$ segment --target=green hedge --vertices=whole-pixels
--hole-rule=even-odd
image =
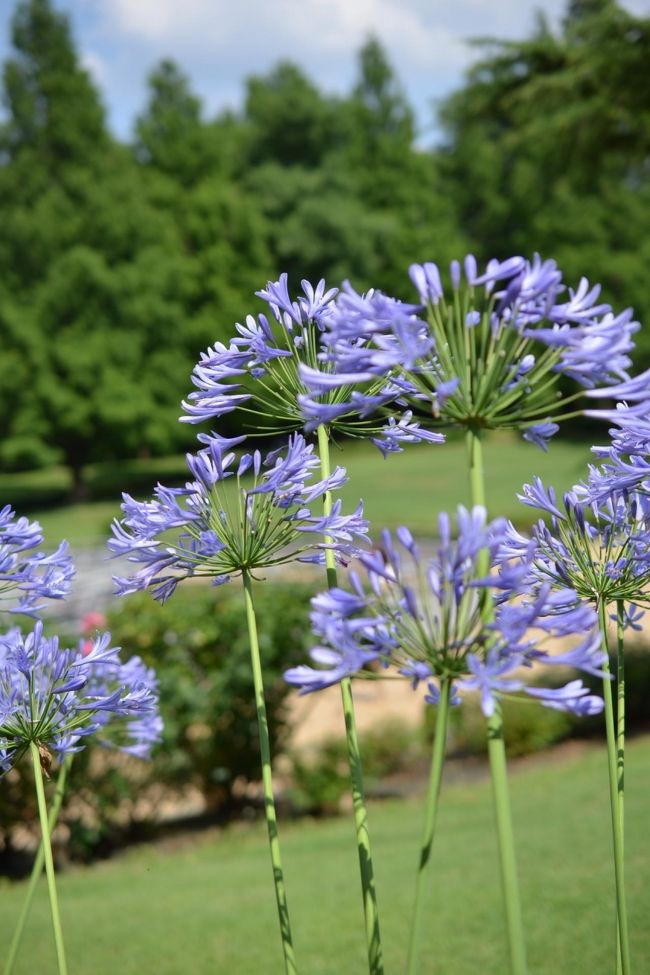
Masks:
[[[161,608],[147,595],[133,597],[117,605],[108,622],[115,642],[122,646],[127,655],[137,654],[158,670],[162,711],[165,724],[164,740],[155,762],[156,778],[178,787],[190,782],[201,789],[211,805],[218,805],[230,796],[235,779],[256,780],[259,776],[258,732],[248,641],[241,586],[238,582],[219,589],[190,584],[181,589]],[[272,752],[277,755],[284,748],[288,736],[286,699],[290,689],[282,678],[283,670],[305,660],[309,633],[308,612],[312,590],[300,584],[259,584],[255,596]]]
[[[122,646],[125,657],[137,654],[156,668],[160,682],[161,708],[165,724],[164,737],[151,762],[143,762],[98,748],[88,748],[75,758],[68,799],[63,815],[68,856],[83,858],[110,851],[128,835],[140,836],[152,828],[146,818],[157,798],[179,796],[191,785],[205,797],[208,813],[216,813],[233,801],[234,782],[245,783],[260,779],[257,723],[241,584],[236,581],[219,589],[192,583],[184,586],[162,607],[146,593],[116,602],[108,617],[114,643]],[[282,680],[283,669],[305,660],[309,636],[308,609],[312,590],[303,585],[259,583],[255,594],[272,750],[276,757],[286,747],[289,732],[286,699],[291,688]],[[17,824],[35,824],[36,811],[28,762],[6,778],[0,794],[0,869],[13,870],[19,841],[15,840]]]

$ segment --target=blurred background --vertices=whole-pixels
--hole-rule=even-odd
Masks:
[[[117,642],[159,666],[167,728],[164,748],[151,767],[82,756],[60,840],[72,856],[88,858],[147,832],[151,818],[226,814],[256,806],[257,745],[239,593],[188,587],[161,611],[148,596],[112,605],[105,541],[123,490],[146,497],[157,480],[180,484],[197,429],[177,423],[193,365],[209,344],[230,339],[236,322],[263,309],[253,292],[286,271],[295,290],[302,278],[378,288],[411,299],[408,263],[475,255],[479,261],[537,252],[557,260],[569,285],[586,275],[619,311],[632,304],[641,323],[650,318],[650,12],[646,0],[575,0],[564,2],[373,0],[364,4],[287,0],[230,5],[199,0],[4,0],[0,5],[0,501],[41,520],[50,546],[66,536],[72,543],[79,569],[75,593],[60,609],[74,640],[87,613],[106,613]],[[314,697],[299,706],[280,678],[285,666],[303,660],[308,639],[307,602],[313,588],[303,573],[260,595],[274,748],[285,753],[279,783],[293,809],[321,812],[337,809],[348,788],[341,741],[327,737],[335,719]],[[407,521],[420,536],[434,533],[436,512],[466,499],[463,443],[452,436],[445,447],[418,447],[386,461],[368,444],[341,445],[351,477],[345,503],[363,498],[377,529]],[[545,453],[505,435],[488,443],[489,494],[496,512],[526,521],[514,494],[535,473],[562,489],[584,475],[591,444],[606,439],[605,429],[575,425]],[[387,728],[384,698],[372,699],[361,722],[371,791],[406,794],[422,779],[429,739],[421,703],[409,694]],[[2,868],[20,872],[33,843],[23,825],[34,813],[29,785],[17,774],[0,795]],[[535,715],[511,716],[509,750],[517,756],[578,733],[568,717],[536,708]],[[639,652],[630,711],[630,728],[645,728],[650,680],[647,651]],[[481,720],[467,708],[451,747],[473,756],[484,749]],[[638,332],[637,370],[650,366],[650,329]],[[237,417],[228,416],[227,433],[237,432]]]
[[[2,105],[0,145],[0,496],[35,512],[65,501],[116,499],[121,489],[149,490],[153,480],[182,474],[180,457],[197,432],[178,423],[179,403],[191,387],[189,375],[203,348],[233,335],[234,323],[263,308],[253,292],[285,270],[294,289],[302,278],[380,288],[409,299],[408,263],[432,259],[443,265],[471,250],[479,260],[537,252],[557,260],[570,284],[587,275],[619,310],[631,304],[642,322],[650,312],[650,21],[645,1],[583,0],[562,3],[466,2],[453,5],[376,1],[351,10],[341,4],[242,4],[239,12],[205,0],[184,3],[113,0],[14,0],[1,6]],[[650,331],[639,332],[638,368],[650,364]],[[469,43],[476,32],[497,36]]]

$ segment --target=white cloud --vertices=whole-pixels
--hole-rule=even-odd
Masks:
[[[99,86],[103,86],[107,83],[109,76],[108,66],[103,58],[91,50],[86,50],[81,53],[80,59],[82,67],[86,69],[94,80]]]
[[[312,57],[320,61],[357,49],[369,32],[377,33],[393,50],[407,54],[413,63],[423,65],[435,58],[437,63],[453,69],[466,62],[464,47],[457,32],[426,17],[416,6],[389,0],[278,0],[272,3],[247,1],[237,5],[215,0],[122,0],[103,0],[103,9],[116,28],[148,44],[183,51],[190,47],[195,51],[232,54],[235,43],[242,62],[249,62],[251,52],[261,53],[272,48],[300,62]]]
[[[244,79],[253,74],[266,74],[280,59],[296,62],[322,90],[341,93],[349,90],[354,78],[357,52],[370,33],[378,35],[423,125],[431,118],[430,100],[441,98],[460,84],[463,70],[478,56],[466,39],[480,36],[523,39],[532,29],[536,9],[541,8],[554,25],[565,11],[567,0],[237,0],[57,0],[64,6],[77,9],[80,24],[89,28],[83,44],[89,51],[87,66],[108,91],[119,131],[125,132],[130,118],[143,106],[145,75],[161,57],[172,57],[184,68],[209,111],[240,105],[245,92]],[[647,9],[648,0],[622,0],[627,7],[640,13]]]

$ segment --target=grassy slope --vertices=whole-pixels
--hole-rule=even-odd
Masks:
[[[344,490],[345,507],[355,506],[360,498],[364,499],[366,513],[377,531],[382,527],[406,523],[419,534],[430,534],[438,511],[451,510],[459,503],[468,503],[465,449],[460,439],[441,446],[412,447],[401,454],[384,460],[375,448],[368,444],[350,444],[342,451],[333,450],[333,462],[347,465],[351,480]],[[489,499],[493,499],[493,513],[506,515],[526,524],[533,512],[516,502],[515,494],[525,482],[537,474],[560,489],[565,489],[585,474],[590,455],[588,445],[556,442],[546,454],[514,437],[500,436],[488,442],[485,453]],[[59,508],[36,513],[44,528],[48,540],[52,542],[64,537],[74,545],[101,545],[107,536],[111,519],[119,510],[119,492],[116,488],[115,502],[105,501]],[[175,484],[183,480],[183,461],[179,460]],[[167,459],[164,473],[171,474],[174,464]],[[15,505],[20,508],[20,491],[17,481]],[[146,493],[134,492],[139,497],[147,497]]]
[[[405,523],[417,533],[430,534],[438,511],[451,511],[460,503],[469,504],[467,462],[464,441],[459,439],[440,446],[408,447],[403,453],[383,460],[372,445],[363,444],[343,451],[341,463],[348,465],[350,480],[343,493],[349,504],[356,504],[360,497],[364,499],[367,515],[377,528]],[[530,522],[533,512],[516,501],[516,494],[525,482],[537,475],[563,491],[586,474],[586,465],[592,458],[588,444],[557,442],[545,453],[513,436],[501,435],[488,440],[484,451],[488,499],[494,515],[505,515],[521,523]]]
[[[150,975],[234,973],[241,975],[277,975],[282,969],[262,824],[232,828],[225,836],[204,838],[171,853],[161,848],[141,848],[110,862],[63,875],[60,887],[71,972],[81,975]],[[512,784],[531,972],[537,975],[609,975],[613,972],[614,916],[604,750],[595,748],[557,763],[551,756],[514,774]],[[445,788],[433,861],[433,880],[421,975],[502,975],[507,972],[489,782]],[[282,826],[283,851],[299,966],[307,975],[361,975],[366,969],[351,821],[344,819]],[[421,804],[409,801],[372,806],[371,823],[388,975],[403,972]],[[626,848],[633,956],[637,973],[650,971],[650,863],[647,850],[647,824],[650,813],[650,739],[633,741],[629,751]],[[55,968],[45,889],[41,889],[17,975],[54,975]],[[0,932],[7,938],[24,888],[7,884],[0,888]]]

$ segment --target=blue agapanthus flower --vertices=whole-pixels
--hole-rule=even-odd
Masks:
[[[246,318],[245,324],[236,326],[237,335],[227,344],[217,343],[202,355],[191,376],[195,387],[183,404],[185,414],[180,420],[191,423],[209,421],[235,411],[241,415],[243,428],[250,433],[264,434],[304,429],[308,434],[322,423],[346,435],[372,437],[385,453],[401,450],[402,444],[422,441],[440,443],[444,437],[423,427],[409,414],[401,411],[396,424],[393,410],[385,406],[400,397],[400,388],[387,380],[382,369],[378,375],[369,369],[348,378],[340,371],[332,378],[334,367],[327,362],[324,342],[328,321],[339,313],[338,301],[347,302],[346,294],[338,296],[336,288],[327,289],[322,279],[315,288],[308,281],[302,281],[302,293],[295,298],[289,295],[287,274],[283,274],[277,282],[270,282],[256,295],[268,304],[268,312]],[[394,363],[414,354],[426,354],[430,347],[421,345],[417,333],[411,336],[409,319],[405,317],[404,331],[394,343],[394,352],[373,350],[374,359]],[[364,395],[358,400],[359,382]]]
[[[124,687],[133,699],[136,692],[141,696],[146,695],[150,705],[145,708],[135,708],[126,713],[102,709],[94,717],[98,726],[94,739],[97,744],[143,759],[148,759],[154,746],[162,740],[163,722],[159,709],[159,684],[155,670],[143,662],[139,656],[134,656],[123,662],[117,658],[98,663],[92,669],[86,692],[100,698],[116,687]],[[92,651],[92,642],[88,647],[88,641],[84,641],[81,648],[84,656]]]
[[[62,542],[53,553],[42,552],[43,537],[40,525],[23,517],[17,517],[11,506],[7,505],[0,510],[0,609],[7,612],[35,616],[42,612],[42,599],[61,599],[68,595],[74,573],[74,567],[66,542]]]
[[[641,397],[649,402],[648,377],[629,378],[633,337],[639,326],[629,309],[617,315],[599,297],[600,288],[582,279],[577,289],[566,289],[556,262],[535,257],[531,262],[521,257],[490,261],[482,274],[471,254],[462,265],[455,260],[450,268],[451,290],[445,290],[440,269],[433,263],[411,265],[410,276],[420,301],[412,305],[373,291],[360,296],[347,284],[323,324],[323,352],[315,366],[301,367],[300,373],[310,393],[300,401],[310,422],[327,422],[326,403],[318,410],[318,397],[325,381],[330,392],[340,377],[338,410],[356,409],[370,415],[376,404],[409,412],[409,421],[420,422],[420,429],[435,431],[452,425],[477,431],[498,428],[518,430],[528,440],[544,448],[564,417],[574,415],[576,394],[563,393],[558,381],[565,376],[580,384],[586,397]],[[368,384],[384,381],[381,400]],[[343,388],[354,389],[354,397],[343,395]]]
[[[184,488],[156,487],[154,500],[141,503],[124,494],[122,521],[114,521],[110,552],[142,567],[133,576],[115,579],[120,596],[149,588],[159,601],[165,601],[174,591],[180,580],[189,577],[211,577],[215,586],[228,582],[232,575],[293,561],[325,563],[325,550],[331,547],[339,564],[344,564],[358,552],[357,541],[366,539],[367,527],[361,503],[353,513],[344,515],[338,500],[329,515],[312,514],[311,506],[329,491],[338,489],[348,478],[341,466],[325,479],[315,476],[321,465],[312,445],[307,444],[301,434],[293,434],[284,448],[263,455],[258,451],[238,455],[231,448],[246,438],[223,438],[215,434],[199,437],[206,446],[196,454],[187,454],[188,467],[193,478]]]
[[[161,724],[158,709],[157,682],[153,671],[136,658],[124,663],[119,660],[119,648],[110,645],[110,634],[100,634],[89,644],[72,649],[60,647],[58,637],[45,638],[40,620],[25,637],[16,627],[0,638],[0,767],[6,772],[34,742],[38,747],[46,771],[53,751],[60,756],[81,750],[89,735],[97,735],[101,742],[144,757],[160,736]]]
[[[635,626],[642,608],[649,604],[648,589],[650,582],[650,499],[633,491],[610,489],[606,497],[597,501],[602,476],[599,468],[593,468],[587,481],[576,485],[559,500],[552,487],[546,487],[539,477],[525,486],[518,499],[524,504],[537,510],[544,516],[532,528],[532,541],[509,524],[506,543],[501,551],[502,571],[508,577],[515,571],[530,585],[547,584],[560,591],[569,588],[591,604],[621,602],[629,606],[624,620]]]
[[[591,448],[601,461],[600,465],[590,467],[587,496],[588,500],[600,503],[613,494],[626,495],[635,493],[646,498],[650,497],[650,405],[643,396],[641,387],[637,387],[638,402],[619,402],[613,410],[590,411],[590,413],[611,421],[616,425],[610,430],[611,439],[609,445]],[[646,384],[650,388],[650,375],[644,373]]]
[[[316,667],[300,666],[285,672],[285,679],[305,692],[319,690],[350,676],[402,676],[416,687],[421,682],[428,683],[427,701],[438,702],[440,681],[450,681],[454,690],[479,690],[485,716],[492,715],[497,697],[522,692],[551,707],[593,714],[602,708],[602,700],[590,694],[580,681],[570,683],[560,694],[556,688],[529,688],[521,675],[535,665],[566,665],[600,675],[604,659],[594,611],[565,589],[560,596],[547,585],[528,590],[520,585],[521,575],[513,574],[509,583],[486,572],[486,566],[498,565],[507,537],[507,522],[502,518],[488,523],[484,508],[457,509],[455,538],[450,518],[444,513],[439,517],[439,538],[433,556],[423,557],[407,528],[398,528],[396,541],[385,530],[380,550],[360,555],[366,578],[350,571],[351,591],[335,588],[312,599],[312,626],[321,643],[310,652]],[[487,592],[496,605],[493,619],[487,622],[483,606]],[[557,640],[572,639],[571,650],[559,650]],[[376,665],[373,671],[364,670],[369,663]]]

